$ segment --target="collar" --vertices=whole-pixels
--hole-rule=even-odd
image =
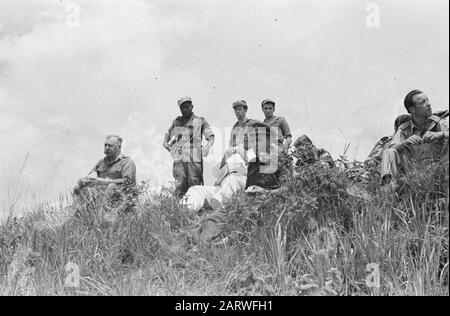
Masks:
[[[181,116],[180,119],[183,124],[187,124],[186,123],[191,121],[196,117],[194,113],[188,118],[183,118],[185,117]]]
[[[236,122],[235,127],[243,127],[251,120],[247,118],[241,123],[238,121]]]
[[[434,122],[431,118],[428,118],[427,121],[427,123],[424,129],[419,128],[416,124],[415,124],[413,119],[410,120],[411,124],[411,133],[414,133],[414,130],[417,130],[421,132],[428,130],[431,124],[435,123]]]
[[[278,117],[274,115],[274,117],[273,115],[271,119],[269,119],[265,118],[264,121],[264,123],[268,123],[276,120]]]
[[[108,157],[105,157],[104,159],[105,163],[108,163],[106,164],[111,165],[125,158],[126,157],[122,154],[124,153],[120,153],[114,161],[109,161]]]

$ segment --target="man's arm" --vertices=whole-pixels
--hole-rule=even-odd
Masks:
[[[283,135],[284,139],[283,148],[284,150],[288,150],[291,146],[292,142],[292,136],[289,125],[286,120],[284,117],[281,123],[281,128]]]
[[[422,144],[422,140],[421,136],[413,135],[408,138],[404,135],[404,131],[400,128],[398,130],[394,135],[389,146],[389,148],[395,149],[396,150],[401,153],[402,152],[409,149],[414,145],[415,146],[420,145]]]
[[[127,160],[124,165],[122,171],[122,180],[124,180],[125,184],[130,185],[135,185],[136,183],[136,166],[134,162],[130,159],[127,159]]]
[[[175,120],[170,127],[167,133],[165,134],[164,139],[163,146],[166,150],[170,151],[170,143],[169,145],[171,133],[175,127]]]
[[[170,140],[170,134],[168,133],[166,133],[164,137],[163,147],[167,150],[170,150],[169,142]]]
[[[97,172],[99,165],[101,161],[100,161],[96,163],[96,164],[89,172],[86,177],[84,177],[78,180],[77,185],[80,188],[90,185],[95,183],[97,179]]]
[[[426,132],[422,139],[423,143],[445,142],[449,140],[449,128],[448,123],[446,120],[442,120],[439,124],[440,130],[436,132]]]
[[[205,138],[208,142],[208,143],[203,149],[203,157],[207,157],[209,154],[210,149],[211,149],[215,142],[215,136],[209,124],[206,120],[203,120],[202,127],[202,133]]]
[[[441,121],[441,124],[440,124],[442,132],[442,137],[444,141],[447,140],[448,142],[449,138],[449,123],[448,118],[446,119]]]

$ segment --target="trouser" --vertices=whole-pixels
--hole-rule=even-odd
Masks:
[[[229,174],[222,182],[220,186],[195,186],[190,188],[184,197],[183,202],[191,211],[198,212],[204,207],[205,203],[207,203],[213,207],[219,205],[232,198],[236,194],[243,192],[245,190],[246,178],[244,175],[234,174]]]
[[[174,162],[173,169],[173,174],[175,181],[176,194],[181,199],[191,187],[198,185],[203,185],[203,163],[193,162]]]
[[[246,187],[247,188],[251,186],[258,186],[264,189],[271,190],[286,186],[292,181],[293,177],[293,162],[291,157],[287,153],[280,152],[278,156],[278,168],[275,173],[265,173],[260,170],[264,170],[264,166],[258,161],[249,163],[248,170],[248,177]]]
[[[381,165],[381,176],[383,180],[387,176],[391,176],[394,180],[398,179],[401,175],[405,173],[408,167],[415,161],[430,161],[430,163],[437,160],[439,161],[448,162],[448,157],[449,153],[448,148],[448,142],[447,142],[440,157],[427,157],[419,155],[414,155],[414,153],[409,152],[401,153],[397,150],[392,148],[386,149],[383,153]]]
[[[229,200],[235,195],[245,190],[246,178],[244,175],[231,174],[223,180],[221,186],[214,195],[209,196],[205,199],[214,207],[214,212],[205,218],[202,222],[199,231],[199,239],[204,242],[209,242],[219,235],[222,231],[228,220],[228,211],[220,205],[226,201]]]

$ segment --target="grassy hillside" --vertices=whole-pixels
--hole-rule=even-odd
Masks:
[[[296,180],[287,194],[260,196],[241,196],[225,206],[231,217],[223,236],[229,236],[228,242],[209,245],[199,244],[192,232],[197,226],[197,216],[184,211],[167,191],[156,196],[143,194],[136,212],[122,216],[112,224],[94,215],[102,203],[87,205],[63,204],[59,207],[37,207],[22,219],[11,217],[0,228],[0,295],[360,295],[448,295],[448,165],[417,166],[406,179],[401,192],[394,196],[383,195],[378,190],[379,177],[374,171],[361,175],[356,167],[346,171],[330,170],[317,165],[299,169]],[[371,199],[364,199],[347,194],[348,188],[356,182],[370,193]],[[72,215],[76,209],[83,210],[81,217],[75,219]]]

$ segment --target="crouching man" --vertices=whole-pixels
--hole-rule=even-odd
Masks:
[[[106,156],[97,163],[87,176],[79,180],[74,190],[75,197],[79,201],[89,202],[93,198],[92,193],[97,192],[103,193],[105,198],[105,208],[112,206],[119,212],[129,211],[132,206],[132,202],[134,194],[133,190],[136,184],[136,167],[132,159],[126,156],[121,153],[122,143],[122,137],[111,135],[106,137],[104,148],[104,152]]]
[[[381,170],[382,182],[384,191],[395,191],[398,186],[398,181],[400,177],[407,169],[410,164],[415,161],[430,161],[430,163],[437,161],[448,161],[449,150],[448,152],[449,131],[448,120],[445,119],[449,114],[444,112],[440,115],[433,115],[432,108],[428,98],[422,91],[414,90],[405,97],[404,104],[406,109],[412,118],[399,126],[391,141],[388,149],[384,151],[382,159]]]

